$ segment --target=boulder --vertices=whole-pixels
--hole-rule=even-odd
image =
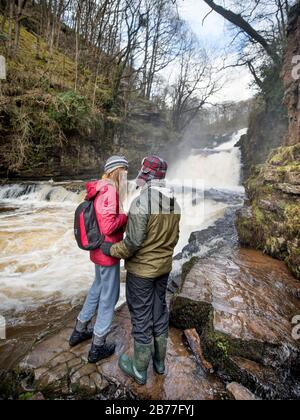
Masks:
[[[211,400],[229,398],[225,387],[218,377],[207,373],[199,367],[197,362],[184,343],[181,331],[174,328],[170,330],[169,344],[166,364],[168,373],[164,376],[158,376],[153,372],[152,363],[149,367],[149,376],[147,385],[142,387],[136,384],[133,380],[122,373],[118,366],[118,358],[124,352],[132,354],[131,322],[127,306],[123,305],[116,314],[112,332],[108,339],[116,342],[116,355],[95,365],[87,364],[87,356],[91,343],[84,343],[70,350],[68,341],[74,322],[73,321],[58,333],[45,339],[36,345],[19,366],[21,375],[29,377],[34,393],[40,392],[47,398],[125,398],[157,400]]]
[[[227,387],[227,390],[234,399],[240,401],[250,401],[257,400],[257,399],[253,393],[246,388],[239,384],[235,382],[232,382],[234,383],[230,383]]]
[[[231,256],[217,256],[197,260],[186,277],[181,290],[171,301],[171,323],[178,328],[187,329],[195,328],[200,336],[204,355],[218,370],[220,375],[231,381],[239,382],[264,398],[294,398],[297,394],[297,381],[294,377],[294,372],[298,369],[300,354],[300,343],[292,338],[292,320],[295,315],[300,314],[300,305],[299,296],[300,284],[289,272],[284,264],[253,250],[242,249],[234,251]],[[233,358],[241,358],[257,364],[265,375],[268,369],[276,373],[276,381],[271,381],[267,388],[259,375],[255,375],[255,381],[248,371],[248,377]]]
[[[275,258],[285,261],[296,277],[300,279],[300,266],[299,262],[300,258],[299,246],[300,232],[300,206],[299,202],[300,186],[297,182],[300,176],[300,144],[292,146],[283,147],[274,151],[271,155],[267,163],[256,171],[252,177],[246,183],[246,189],[248,198],[243,209],[239,211],[236,223],[240,241],[242,245],[248,246],[259,249]],[[273,174],[278,173],[277,177]]]
[[[210,373],[214,373],[214,369],[211,363],[206,360],[204,356],[202,347],[201,343],[201,339],[199,335],[196,330],[197,329],[189,329],[191,330],[186,330],[185,329],[184,334],[191,349],[195,356],[198,360],[202,367],[205,371]]]
[[[296,185],[285,183],[281,183],[277,185],[277,188],[283,192],[289,194],[300,195],[300,185]],[[299,210],[300,212],[300,209]]]

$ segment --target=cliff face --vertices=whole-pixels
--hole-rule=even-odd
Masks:
[[[300,280],[300,119],[299,86],[300,78],[295,77],[295,69],[292,58],[300,54],[300,4],[291,9],[288,33],[288,45],[283,72],[283,77],[285,89],[285,97],[284,102],[288,110],[289,124],[287,135],[282,140],[284,146],[273,151],[266,164],[257,168],[255,172],[246,183],[246,188],[248,199],[239,214],[237,224],[240,240],[242,244],[262,250],[272,256],[285,261],[296,276]]]
[[[288,34],[288,47],[285,59],[283,75],[283,79],[285,91],[284,103],[288,110],[289,122],[288,133],[285,140],[287,145],[294,145],[300,142],[300,87],[299,83],[300,77],[300,20],[300,2],[292,8],[289,21]]]
[[[252,111],[250,116],[248,132],[240,140],[239,145],[241,149],[243,161],[243,178],[246,179],[250,176],[252,170],[256,165],[265,163],[265,162],[269,155],[271,149],[274,149],[282,145],[282,140],[286,132],[288,124],[287,117],[286,115],[272,111],[266,111],[262,105],[257,104]]]
[[[291,9],[289,18],[288,31],[288,47],[285,56],[282,78],[284,90],[284,99],[283,104],[287,110],[287,114],[281,111],[276,110],[268,111],[258,102],[252,111],[250,118],[249,129],[247,134],[241,138],[240,145],[244,162],[244,180],[249,177],[254,166],[265,162],[269,155],[271,149],[277,148],[283,144],[292,145],[299,143],[300,133],[300,94],[299,89],[300,67],[299,51],[300,33],[300,5],[299,2]]]

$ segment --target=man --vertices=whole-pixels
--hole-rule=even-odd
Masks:
[[[132,320],[134,343],[134,355],[132,359],[123,354],[120,358],[119,363],[120,368],[140,385],[147,384],[147,372],[152,354],[155,371],[159,374],[164,374],[169,325],[169,315],[166,300],[166,294],[169,276],[172,269],[173,252],[179,238],[180,209],[175,199],[173,191],[166,187],[165,179],[168,166],[164,160],[156,156],[152,156],[144,159],[137,181],[138,186],[142,187],[140,195],[132,204],[129,213],[125,240],[114,245],[106,242],[101,249],[106,255],[126,260],[127,278],[126,293],[127,301]]]

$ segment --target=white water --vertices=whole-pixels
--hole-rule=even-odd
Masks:
[[[247,132],[247,129],[242,129],[235,133],[230,141],[224,143],[213,149],[209,149],[199,150],[198,154],[191,155],[187,158],[180,159],[172,164],[169,169],[168,177],[171,183],[181,184],[183,180],[186,184],[199,182],[205,191],[210,189],[230,191],[236,193],[244,192],[244,188],[241,185],[241,152],[239,148],[235,147],[241,136]],[[211,225],[218,219],[222,217],[228,205],[211,200],[200,200],[192,212],[183,213],[181,223],[181,233],[179,243],[174,253],[179,253],[187,243],[192,231],[205,229]]]
[[[84,192],[78,194],[66,190],[63,185],[50,183],[30,185],[8,185],[0,187],[0,208],[12,208],[11,211],[0,212],[0,315],[10,310],[22,311],[51,302],[70,302],[76,304],[83,298],[93,280],[94,270],[88,254],[77,247],[73,235],[73,222],[74,210],[84,197]],[[170,183],[181,178],[202,179],[206,188],[219,188],[229,190],[240,190],[240,149],[233,148],[243,131],[235,134],[231,142],[210,151],[195,155],[171,165],[169,175]],[[223,216],[227,204],[213,201],[207,200],[196,205],[196,217],[191,221],[189,215],[183,214],[181,226],[181,235],[176,254],[187,244],[191,231],[204,229]],[[124,301],[124,287],[122,287],[120,303]]]
[[[241,191],[242,189],[240,185],[241,169],[241,153],[239,148],[234,147],[237,143],[242,135],[245,134],[247,129],[243,129],[235,133],[230,141],[223,144],[213,149],[206,149],[202,150],[197,154],[192,155],[177,162],[170,167],[170,170],[168,175],[170,179],[183,179],[202,180],[206,189],[210,188],[231,190],[236,191]]]

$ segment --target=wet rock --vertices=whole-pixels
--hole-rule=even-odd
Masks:
[[[282,180],[282,176],[281,175],[277,170],[276,168],[268,167],[263,171],[263,177],[264,181],[270,182],[273,183],[277,183],[281,181]]]
[[[243,201],[244,195],[243,193],[235,192],[211,188],[209,189],[204,191],[204,195],[205,199],[209,199],[213,200],[217,202],[225,203],[231,205],[239,205]]]
[[[259,208],[264,210],[272,212],[276,212],[279,210],[278,205],[278,203],[269,200],[261,199],[260,201],[259,199],[257,204]],[[252,217],[252,214],[251,215]]]
[[[28,399],[31,401],[41,401],[45,400],[45,399],[42,393],[38,393],[34,394],[31,398]]]
[[[0,213],[11,213],[16,211],[17,209],[18,208],[14,208],[3,206],[1,206],[0,209]]]
[[[285,109],[280,110],[281,112],[266,109],[258,100],[255,104],[249,120],[249,128],[247,134],[242,137],[238,145],[240,146],[242,154],[243,168],[243,176],[244,180],[248,179],[253,171],[253,168],[257,165],[264,164],[266,160],[267,160],[271,150],[281,146],[287,130],[288,122],[287,113]],[[275,173],[268,173],[272,181]]]
[[[270,399],[282,399],[280,400],[294,399],[298,400],[300,393],[299,382],[295,378],[299,378],[299,374],[292,377],[287,381],[286,377],[286,373],[283,369],[279,370],[270,366],[265,366],[257,362],[241,357],[230,357],[228,361],[228,365],[231,373],[230,378],[241,383],[251,390],[257,395]]]
[[[284,184],[279,184],[278,183],[277,188],[285,193],[290,194],[300,195],[300,185],[294,185],[286,183],[282,183]]]
[[[208,228],[201,231],[193,232],[190,237],[188,246],[184,248],[183,253],[187,253],[191,254],[191,247],[194,246],[200,248],[201,245],[207,244],[212,241],[216,242],[218,238],[220,241],[220,245],[222,246],[226,244],[230,248],[238,245],[238,238],[235,226],[236,212],[237,208],[241,208],[241,205],[237,206],[233,206],[227,209],[223,217],[216,221],[214,225],[213,225]],[[214,253],[215,247],[212,247]]]
[[[285,146],[275,149],[270,155],[265,164],[255,170],[246,183],[246,189],[249,200],[245,205],[251,208],[251,216],[247,217],[240,211],[237,224],[241,244],[262,250],[272,256],[285,261],[296,277],[300,279],[300,205],[299,201],[300,187],[300,97],[299,93],[300,79],[297,74],[297,70],[293,58],[300,54],[300,26],[299,7],[298,3],[289,10],[288,43],[286,50],[283,70],[282,74],[285,93],[284,100],[288,115],[288,128],[287,133],[281,133],[281,143]],[[278,205],[278,210],[275,215],[267,208],[262,208],[258,205],[263,199]],[[268,132],[268,146],[272,142],[273,134],[272,129]]]
[[[267,164],[258,170],[246,183],[246,189],[249,200],[246,202],[243,210],[239,211],[236,224],[239,236],[240,242],[244,245],[259,249],[272,256],[285,261],[293,273],[300,279],[300,207],[299,200],[300,186],[296,184],[286,183],[285,180],[291,176],[295,180],[300,174],[300,144],[293,146],[280,148],[273,152]],[[265,181],[265,172],[271,167],[278,172],[278,178],[280,182],[276,184]]]
[[[33,386],[34,392],[41,392],[48,398],[79,398],[83,397],[90,398],[111,396],[122,399],[124,395],[142,399],[153,399],[178,400],[187,399],[210,400],[227,398],[227,393],[224,384],[215,376],[206,374],[185,346],[182,336],[182,332],[174,328],[170,330],[167,359],[167,375],[159,376],[154,373],[151,365],[149,369],[149,377],[147,385],[143,387],[139,386],[132,380],[121,372],[118,366],[118,358],[124,352],[132,354],[131,322],[127,307],[123,306],[117,312],[112,332],[108,339],[116,343],[116,354],[109,359],[102,361],[96,365],[87,364],[86,358],[91,343],[87,342],[73,349],[68,349],[68,339],[74,325],[73,321],[56,335],[47,338],[36,346],[20,365],[21,371],[33,376]]]
[[[300,185],[300,173],[296,172],[290,172],[286,174],[286,182],[293,185]]]
[[[284,386],[285,394],[295,398],[293,370],[300,356],[300,343],[294,340],[291,333],[292,329],[291,321],[295,315],[300,313],[300,303],[296,296],[300,288],[300,283],[290,275],[284,264],[257,251],[241,249],[236,251],[230,256],[217,256],[201,259],[195,264],[186,278],[180,292],[171,301],[171,321],[177,328],[188,329],[195,328],[200,335],[205,357],[218,369],[220,374],[230,381],[239,381],[243,376],[243,385],[247,387],[249,382],[237,367],[232,367],[232,357],[240,357],[261,365],[264,373],[266,369],[273,369],[276,373],[276,380],[270,383],[268,389],[262,385],[260,377],[256,378],[261,397],[268,398],[280,397]],[[255,393],[254,381],[250,382],[251,390]]]
[[[102,375],[98,372],[96,367],[92,365],[83,365],[74,373],[70,375],[70,379],[71,389],[73,393],[79,393],[83,395],[85,394],[90,396],[95,395],[105,389],[108,384],[103,380]]]
[[[172,271],[169,281],[168,289],[174,294],[181,286],[186,274],[190,271],[195,262],[201,257],[201,258],[218,254],[226,255],[230,255],[233,248],[237,248],[239,244],[238,240],[238,236],[235,224],[236,218],[236,213],[238,209],[240,210],[244,202],[240,200],[243,195],[238,197],[240,197],[239,204],[229,206],[225,211],[224,215],[208,228],[201,231],[196,231],[191,234],[189,240],[189,244],[183,248],[183,251],[174,258],[174,261],[182,260],[181,270]]]
[[[189,330],[185,330],[184,333],[190,347],[195,356],[198,360],[202,367],[205,371],[210,373],[214,373],[214,369],[211,363],[206,360],[203,351],[201,344],[201,339],[199,335],[196,330],[197,329],[191,329]]]
[[[227,390],[232,396],[235,400],[244,401],[251,401],[256,400],[256,399],[255,395],[248,390],[248,389],[237,383],[233,382],[234,383],[230,383],[227,387]]]

